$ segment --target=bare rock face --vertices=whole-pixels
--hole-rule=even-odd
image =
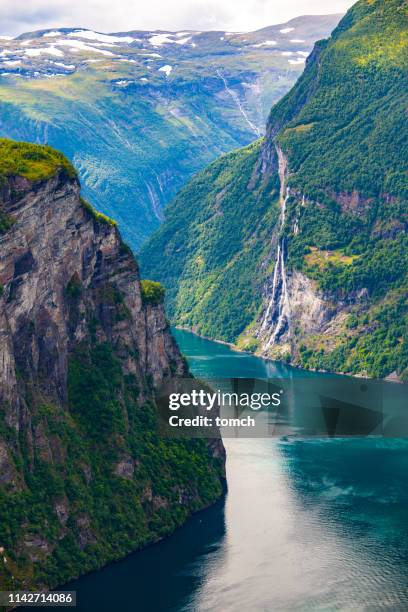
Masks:
[[[23,417],[22,397],[16,383],[16,370],[21,373],[42,391],[65,405],[67,401],[67,384],[66,377],[69,351],[89,335],[89,312],[95,313],[102,323],[97,332],[98,341],[113,341],[119,351],[138,353],[138,360],[128,358],[124,364],[126,371],[135,375],[140,380],[150,373],[157,385],[170,373],[170,362],[178,374],[183,374],[184,366],[166,323],[162,307],[143,307],[137,264],[125,247],[116,228],[107,222],[98,221],[81,203],[77,180],[66,181],[57,176],[34,187],[25,179],[11,179],[2,194],[2,208],[15,222],[11,230],[0,238],[0,282],[4,288],[0,304],[0,319],[1,323],[0,400],[7,408],[9,424],[17,427]],[[120,299],[123,316],[118,315],[116,301]]]
[[[320,332],[326,323],[330,319],[333,309],[331,303],[323,293],[317,289],[317,283],[299,271],[293,270],[289,279],[289,289],[292,320],[296,322],[304,335]]]
[[[214,502],[223,490],[225,452],[221,441],[161,441],[155,431],[154,390],[169,378],[188,376],[186,365],[170,332],[162,303],[144,303],[137,264],[129,248],[124,244],[114,223],[96,212],[80,198],[80,184],[61,170],[50,179],[33,182],[15,175],[0,181],[0,214],[9,220],[9,227],[0,234],[0,523],[11,525],[0,545],[17,560],[12,569],[0,568],[0,587],[54,586],[168,534],[194,512]],[[143,501],[143,489],[152,491],[151,502]],[[188,466],[188,475],[183,476],[183,465]],[[180,496],[189,502],[181,505]]]
[[[263,327],[258,325],[256,332],[260,340],[258,352],[264,356],[274,358],[280,358],[290,355],[295,363],[300,344],[305,338],[315,334],[327,334],[338,310],[327,295],[318,289],[316,281],[311,279],[301,272],[296,270],[291,270],[287,275],[287,300],[289,305],[288,322],[281,336],[277,338],[271,337],[271,326],[267,325]]]
[[[292,196],[288,180],[288,159],[278,144],[265,142],[263,156],[268,148],[275,153],[271,158],[276,160],[273,170],[278,172],[280,183],[280,221],[275,228],[271,240],[271,248],[267,260],[273,260],[273,274],[266,278],[263,289],[263,306],[258,320],[248,332],[257,338],[259,354],[275,358],[296,357],[299,347],[299,340],[308,335],[322,332],[326,323],[332,317],[334,309],[329,300],[317,287],[318,284],[299,271],[287,267],[288,238],[282,233],[286,222],[288,200]],[[296,219],[293,231],[295,235],[298,231],[298,223]]]

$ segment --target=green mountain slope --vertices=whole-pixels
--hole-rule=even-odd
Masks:
[[[143,272],[154,279],[160,278],[166,287],[168,312],[173,321],[180,325],[190,327],[205,335],[232,342],[256,315],[257,306],[254,300],[256,289],[263,280],[257,263],[267,254],[268,239],[279,215],[278,199],[279,187],[278,178],[275,174],[262,181],[257,177],[251,182],[254,167],[259,157],[261,143],[257,142],[246,148],[222,157],[196,176],[179,194],[166,210],[166,220],[139,254]]]
[[[255,146],[223,157],[197,176],[166,210],[166,221],[143,249],[141,257],[143,272],[167,285],[169,308],[174,322],[215,338],[230,341],[272,357],[284,357],[304,366],[381,376],[406,370],[408,365],[407,326],[408,217],[406,159],[407,3],[402,0],[360,0],[345,16],[330,38],[317,44],[297,85],[271,110],[265,139]],[[165,252],[170,258],[165,267],[155,254]]]
[[[262,134],[270,106],[288,91],[304,68],[305,58],[316,40],[328,34],[337,20],[335,15],[298,18],[284,24],[249,33],[203,32],[149,32],[133,31],[122,34],[106,35],[87,30],[67,29],[29,33],[12,40],[0,39],[0,136],[52,145],[65,153],[78,169],[85,195],[103,212],[117,219],[125,238],[136,249],[161,221],[163,208],[192,175],[222,154],[249,143]]]
[[[130,250],[123,243],[115,223],[95,211],[81,197],[77,174],[64,156],[48,147],[0,139],[0,540],[1,547],[0,590],[47,589],[114,561],[171,533],[193,513],[213,503],[223,493],[225,453],[221,440],[168,439],[159,434],[159,416],[156,398],[159,388],[191,375],[170,332],[163,306],[163,293],[159,285],[140,280],[137,264]]]

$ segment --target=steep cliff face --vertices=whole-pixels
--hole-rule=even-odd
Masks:
[[[304,72],[292,90],[271,110],[264,140],[221,159],[194,178],[167,209],[165,222],[140,253],[143,271],[167,286],[169,311],[175,323],[188,326],[205,335],[235,343],[241,347],[303,366],[382,377],[394,373],[408,377],[407,277],[408,263],[408,216],[404,161],[407,157],[406,140],[407,3],[403,0],[360,0],[346,15],[328,40],[318,42],[307,60]],[[165,266],[157,255],[164,251],[170,257]]]
[[[258,349],[264,355],[275,357],[290,356],[293,362],[308,366],[384,376],[395,371],[404,376],[407,365],[406,291],[407,287],[407,212],[406,187],[401,160],[406,157],[406,147],[400,133],[406,129],[402,91],[406,65],[406,43],[407,3],[399,0],[386,3],[378,0],[374,2],[359,1],[347,14],[329,40],[318,43],[308,61],[307,69],[291,92],[272,110],[262,153],[265,167],[278,166],[281,189],[280,208],[284,218],[279,245],[286,245],[286,254],[282,257],[283,247],[274,255],[274,276],[267,278],[263,290],[264,299],[258,321],[246,330],[242,338],[255,336],[259,342]]]
[[[137,265],[112,221],[97,213],[80,196],[80,187],[73,169],[50,149],[0,141],[0,409],[0,545],[3,549],[0,576],[1,587],[55,585],[166,535],[190,515],[215,500],[222,490],[224,454],[221,442],[186,441],[182,443],[158,438],[153,390],[170,378],[188,375],[187,368],[170,333],[162,304],[144,298]]]
[[[263,263],[264,268],[273,266],[273,273],[267,276],[262,289],[263,301],[261,311],[254,323],[249,326],[240,337],[241,346],[246,346],[255,340],[257,351],[264,356],[295,361],[296,357],[298,340],[327,330],[332,318],[338,313],[340,306],[335,304],[318,288],[316,283],[305,274],[288,266],[289,237],[285,227],[289,203],[294,199],[288,181],[288,159],[279,145],[273,141],[273,133],[279,133],[269,123],[270,139],[265,141],[261,154],[264,172],[276,167],[279,177],[280,189],[279,196],[280,218],[272,232],[272,247]],[[297,236],[299,232],[299,213],[294,218],[291,229],[293,235]],[[307,204],[303,195],[298,204],[301,209]]]

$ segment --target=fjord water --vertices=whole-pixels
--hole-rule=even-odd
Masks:
[[[261,611],[408,610],[408,492],[407,488],[408,442],[401,439],[315,439],[303,440],[289,436],[279,439],[226,439],[228,492],[224,500],[195,516],[171,537],[160,543],[66,586],[77,591],[78,609],[83,610],[111,610],[148,612]],[[228,346],[206,340],[184,331],[174,330],[178,342],[194,374],[202,378],[233,377],[322,376],[315,373],[306,373],[231,350]]]

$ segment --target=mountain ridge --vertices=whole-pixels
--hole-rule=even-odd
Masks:
[[[167,219],[141,252],[141,264],[146,273],[167,285],[169,311],[173,322],[213,338],[237,343],[268,357],[284,359],[305,367],[382,377],[394,373],[405,377],[407,365],[406,292],[407,244],[406,177],[400,160],[406,159],[404,100],[406,2],[399,0],[389,2],[360,0],[346,15],[328,40],[317,42],[295,87],[271,109],[264,141],[223,157],[194,178],[167,208]],[[157,251],[170,257],[165,269],[156,255]],[[185,221],[182,216],[188,201],[192,211]]]
[[[170,34],[175,34],[182,31],[189,33],[198,33],[198,30],[193,28],[185,28],[181,30],[157,29],[148,29],[140,30],[136,28],[127,30],[111,31],[107,32],[79,26],[73,27],[51,27],[24,32],[16,36],[7,36],[8,39],[19,40],[23,40],[52,32],[59,31],[65,33],[76,32],[80,31],[95,32],[98,34],[110,36],[124,36],[137,33]],[[325,14],[303,14],[292,18],[284,22],[281,22],[253,30],[234,31],[211,29],[200,30],[200,33],[229,33],[237,35],[259,33],[271,30],[280,29],[284,26],[289,26],[296,25],[304,20],[311,20],[318,18],[323,20],[326,18],[329,23],[335,20],[339,21],[344,15],[344,13],[329,13]]]
[[[293,32],[281,33],[284,23],[272,28],[269,33],[181,32],[136,32],[108,35],[88,30],[48,30],[36,38],[28,34],[16,39],[0,41],[0,135],[15,139],[50,144],[65,153],[78,169],[86,196],[102,212],[116,219],[127,242],[136,250],[161,220],[165,205],[192,175],[221,154],[248,143],[262,133],[271,102],[280,98],[291,86],[303,68],[305,59],[315,40],[328,32],[333,24],[333,17],[317,17],[300,22]]]

